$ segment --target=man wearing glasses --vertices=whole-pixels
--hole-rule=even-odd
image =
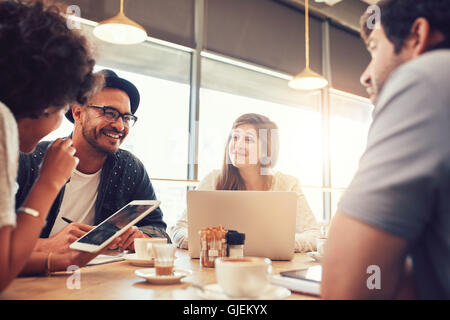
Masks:
[[[73,146],[76,150],[75,156],[79,158],[79,164],[66,185],[59,194],[47,218],[47,223],[35,248],[36,251],[51,252],[68,252],[70,244],[131,201],[136,200],[155,200],[156,196],[148,175],[143,165],[133,154],[119,148],[137,120],[135,113],[139,105],[140,96],[136,87],[130,82],[119,77],[112,70],[102,70],[105,80],[104,88],[89,100],[88,104],[84,106],[75,105],[65,116],[74,124],[74,130],[72,134]],[[165,231],[166,227],[161,209],[158,208],[122,235],[118,246],[120,250],[133,249],[134,238],[147,237],[166,237],[170,243],[170,239]],[[37,178],[38,168],[45,155],[45,151],[51,142],[41,142],[32,154],[20,156],[18,183],[20,187],[16,197],[16,205],[20,206],[29,190]]]

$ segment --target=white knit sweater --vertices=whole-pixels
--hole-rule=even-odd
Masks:
[[[293,191],[297,193],[298,198],[297,202],[296,223],[295,246],[295,251],[299,252],[316,251],[316,240],[319,235],[319,227],[302,191],[298,179],[292,176],[286,175],[280,172],[276,172],[273,176],[271,188],[268,191]],[[180,218],[174,226],[169,230],[172,240],[178,247],[188,249],[188,233],[187,214],[185,209]],[[220,170],[214,170],[203,179],[198,185],[197,190],[215,190],[220,173]]]

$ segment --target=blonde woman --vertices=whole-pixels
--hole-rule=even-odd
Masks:
[[[301,189],[297,178],[278,172],[274,172],[273,168],[276,164],[279,152],[278,129],[277,125],[265,116],[251,113],[240,116],[233,124],[226,146],[223,165],[221,170],[214,170],[199,183],[197,190],[248,190],[271,191],[294,191],[298,195],[296,219],[295,252],[304,252],[316,250],[316,239],[319,235],[319,228],[312,212]],[[171,228],[172,241],[181,248],[188,249],[187,215],[185,210],[175,226]]]

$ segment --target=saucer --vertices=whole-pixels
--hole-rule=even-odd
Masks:
[[[138,258],[136,253],[131,253],[133,254],[127,254],[124,256],[125,260],[129,262],[133,265],[143,267],[149,267],[154,266],[154,259],[149,260],[149,259]]]
[[[144,269],[139,269],[135,271],[136,275],[145,279],[149,282],[151,283],[158,284],[173,284],[177,283],[183,278],[192,274],[192,271],[184,269],[176,268],[174,268],[174,272],[173,275],[169,276],[157,276],[155,272],[155,268],[148,268]]]
[[[288,289],[277,285],[269,284],[267,289],[259,296],[250,298],[244,297],[230,297],[225,294],[222,289],[218,283],[208,285],[204,285],[202,289],[196,288],[200,297],[204,299],[217,300],[274,300],[283,299],[289,296],[292,293]]]
[[[312,252],[307,252],[306,254],[312,258],[317,262],[321,262],[321,261],[323,257],[323,255],[321,255],[316,251]]]

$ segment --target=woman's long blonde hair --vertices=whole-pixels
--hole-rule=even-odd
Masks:
[[[239,173],[239,169],[232,164],[229,154],[228,147],[232,136],[231,132],[238,127],[245,124],[249,124],[254,126],[257,132],[259,143],[260,141],[260,152],[258,158],[262,168],[273,168],[277,162],[279,149],[278,126],[266,116],[252,113],[242,115],[238,118],[234,122],[226,143],[222,170],[216,186],[216,190],[246,190],[244,181],[243,180]],[[260,135],[261,130],[265,130],[266,134]],[[264,175],[268,182],[270,175]],[[262,154],[263,150],[267,150],[267,154]]]

